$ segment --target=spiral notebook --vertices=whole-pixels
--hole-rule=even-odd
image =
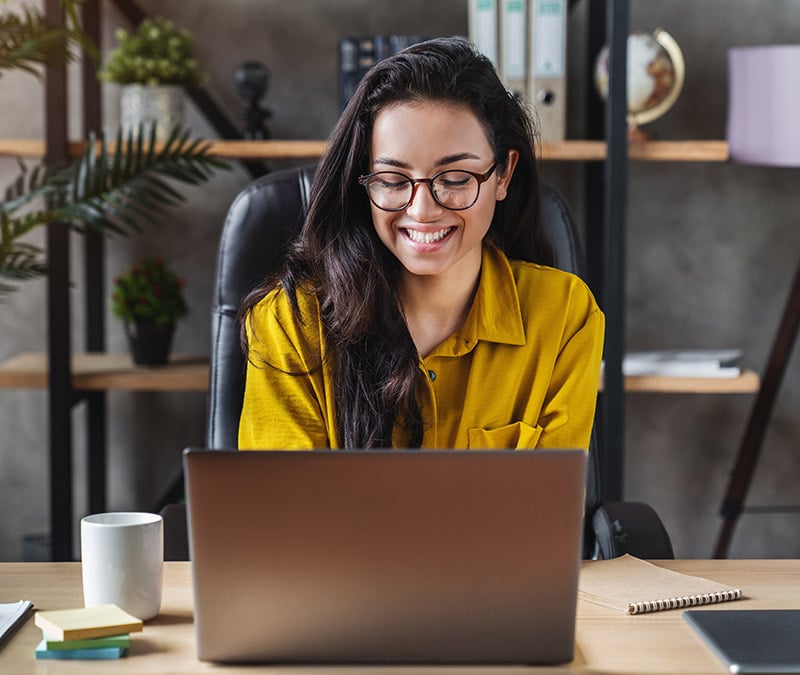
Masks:
[[[581,570],[578,595],[580,599],[632,614],[636,614],[703,605],[740,599],[743,592],[739,589],[700,577],[688,575],[661,567],[627,554],[617,558],[585,563]]]

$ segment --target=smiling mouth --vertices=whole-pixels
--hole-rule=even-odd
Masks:
[[[432,232],[423,232],[411,229],[405,229],[406,236],[415,243],[426,244],[435,243],[445,238],[455,227],[448,227]]]

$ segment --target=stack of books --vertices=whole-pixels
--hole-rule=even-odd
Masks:
[[[34,651],[36,659],[77,660],[95,660],[118,659],[126,655],[130,644],[130,633],[141,631],[143,627],[142,621],[124,611],[116,605],[105,605],[97,607],[37,612],[33,623],[42,630],[43,638]]]
[[[737,377],[741,375],[742,349],[697,349],[689,350],[633,351],[625,354],[622,364],[623,374],[627,376],[662,376],[685,377],[711,377],[716,378]]]
[[[338,43],[338,65],[339,101],[340,111],[343,110],[364,74],[374,65],[385,57],[392,55],[411,45],[423,40],[423,36],[413,35],[371,35],[367,36],[353,36],[340,39]]]

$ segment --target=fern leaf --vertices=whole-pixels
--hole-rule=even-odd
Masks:
[[[216,169],[228,168],[227,164],[211,157],[207,143],[190,139],[189,132],[177,128],[172,131],[165,146],[157,150],[155,128],[145,137],[145,124],[125,134],[118,131],[116,149],[110,154],[105,136],[101,134],[99,152],[95,139],[91,137],[87,151],[66,169],[53,172],[39,166],[29,172],[22,164],[21,174],[6,191],[6,199],[0,206],[0,278],[9,276],[19,269],[36,271],[43,268],[35,253],[26,257],[17,240],[38,226],[53,222],[62,222],[78,231],[94,228],[110,234],[128,234],[140,231],[140,221],[155,221],[167,209],[183,202],[186,198],[164,178],[190,185],[198,185],[208,180]],[[15,213],[37,198],[44,198],[46,207],[20,216]]]
[[[30,243],[15,241],[20,237],[25,235],[35,226],[34,219],[22,220],[9,219],[3,212],[0,216],[0,303],[4,294],[15,290],[16,286],[2,282],[3,278],[18,281],[43,275],[46,271],[46,266],[42,259],[42,252],[40,248]]]
[[[77,24],[73,24],[66,28],[49,26],[41,13],[27,8],[19,15],[8,10],[0,14],[0,69],[19,69],[40,76],[37,66],[74,61],[76,57],[76,47],[86,49],[88,53],[96,53],[96,49],[82,32]]]

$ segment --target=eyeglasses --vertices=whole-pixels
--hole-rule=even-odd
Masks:
[[[481,184],[487,181],[495,170],[497,163],[495,163],[483,174],[460,170],[447,170],[439,173],[430,178],[412,178],[402,173],[390,171],[384,171],[360,176],[357,181],[366,188],[369,200],[379,209],[391,212],[402,211],[410,205],[414,198],[419,184],[427,184],[435,201],[441,206],[450,210],[465,210],[474,205],[478,199]]]

